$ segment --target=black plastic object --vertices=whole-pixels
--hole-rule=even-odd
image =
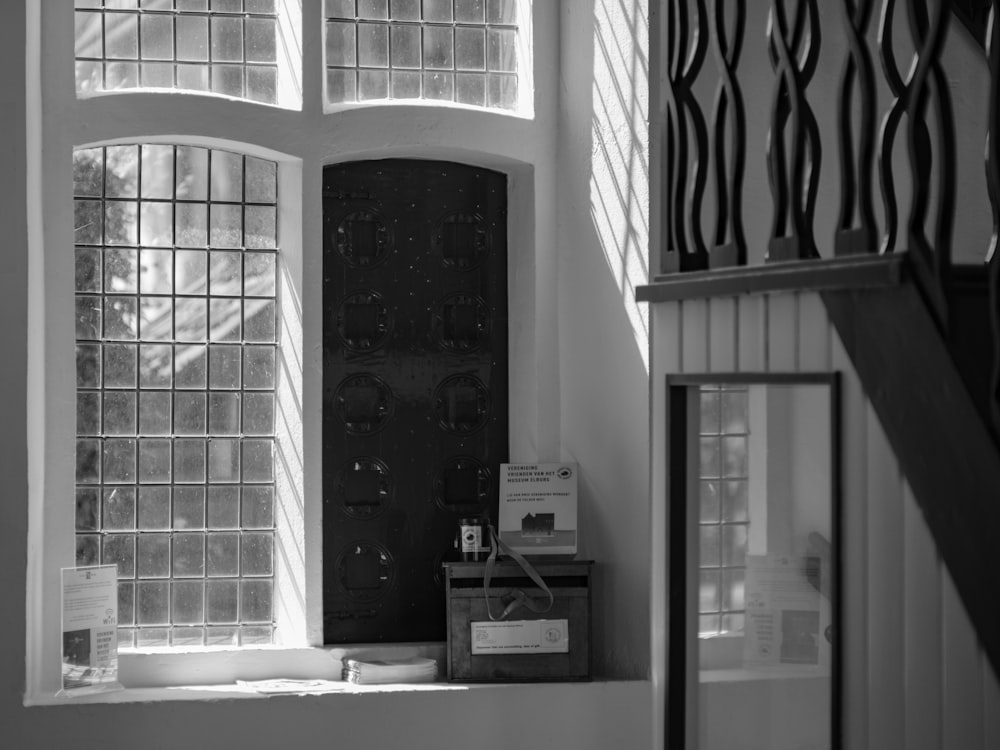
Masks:
[[[323,326],[323,462],[324,640],[328,643],[394,642],[444,640],[447,632],[441,562],[459,558],[454,539],[459,520],[469,515],[497,518],[499,464],[508,460],[508,401],[506,177],[496,172],[452,163],[417,160],[381,160],[332,165],[324,168]]]

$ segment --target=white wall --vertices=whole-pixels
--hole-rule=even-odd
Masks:
[[[598,561],[595,620],[599,664],[610,673],[631,678],[646,678],[649,667],[648,621],[649,555],[647,544],[648,506],[648,447],[647,310],[634,302],[634,288],[647,281],[646,250],[648,243],[648,7],[645,0],[623,3],[606,0],[569,0],[561,4],[561,36],[558,162],[557,170],[559,371],[562,458],[580,463],[581,545],[586,555]],[[576,75],[574,71],[593,71],[593,75]]]

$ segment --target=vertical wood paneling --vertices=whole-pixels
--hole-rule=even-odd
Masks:
[[[976,750],[1000,749],[1000,684],[978,648],[975,633],[938,556],[926,522],[902,476],[894,452],[817,295],[788,293],[657,304],[654,332],[654,461],[665,451],[662,374],[685,372],[841,371],[842,375],[842,504],[843,631],[840,643],[844,674],[844,749],[905,750],[943,747]],[[655,466],[653,488],[665,488],[665,479]],[[658,538],[660,520],[654,512],[654,537]]]
[[[665,409],[666,397],[664,374],[678,372],[680,367],[681,339],[681,324],[680,303],[674,302],[653,306],[650,312],[651,324],[651,411],[650,426],[651,464],[650,469],[651,505],[650,509],[651,577],[650,617],[651,639],[651,676],[654,705],[665,706],[667,698],[666,686],[668,671],[667,626],[670,616],[667,599],[669,569],[667,563],[668,545],[667,504],[667,429]],[[655,738],[663,737],[665,723],[671,719],[663,710],[654,723]]]
[[[931,533],[908,485],[904,484],[903,511],[904,553],[904,569],[903,590],[904,594],[905,712],[905,747],[909,750],[937,750],[942,747],[942,703],[941,699],[942,663],[941,566]]]
[[[815,293],[804,293],[799,295],[798,310],[799,321],[798,328],[798,358],[797,369],[804,371],[829,371],[831,367],[831,342],[832,330],[820,297]]]
[[[843,633],[840,641],[843,676],[843,747],[858,750],[868,749],[868,662],[869,654],[867,636],[868,621],[867,600],[868,548],[867,487],[868,456],[867,437],[867,400],[849,358],[838,337],[833,335],[832,368],[842,373],[841,388],[842,524],[842,613]]]
[[[709,301],[709,325],[710,331],[709,372],[732,372],[736,370],[737,347],[737,339],[736,299],[732,298],[716,298]]]
[[[754,295],[738,298],[736,302],[736,313],[738,317],[737,346],[738,347],[736,368],[741,371],[748,372],[761,372],[765,370],[765,343],[766,327],[764,323],[765,319],[765,296]]]
[[[903,481],[898,462],[873,408],[869,404],[866,408],[868,451],[867,492],[868,502],[868,644],[870,657],[868,665],[869,695],[869,748],[881,750],[903,750],[904,722],[903,642],[900,635],[903,631],[903,530],[901,525],[903,502]]]
[[[708,371],[709,330],[709,309],[707,300],[687,300],[681,303],[683,327],[682,336],[682,364],[683,372],[692,373],[699,373]]]
[[[977,636],[952,579],[946,568],[942,568],[943,681],[942,686],[944,748],[982,748],[984,727],[983,678],[984,657],[977,641]]]
[[[652,374],[660,376],[681,371],[681,302],[670,302],[655,305],[652,310],[653,328]],[[659,382],[655,386],[655,394],[661,398],[657,403],[663,404],[663,383]],[[657,381],[662,381],[662,377],[656,377]]]
[[[794,293],[770,295],[769,300],[767,342],[768,352],[768,360],[765,364],[768,371],[789,372],[798,370],[798,294]]]

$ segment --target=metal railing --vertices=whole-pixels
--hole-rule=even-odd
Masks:
[[[1000,0],[965,1],[927,0],[837,0],[843,30],[821,25],[819,0],[769,0],[766,39],[747,34],[747,13],[760,7],[745,0],[670,0],[665,10],[666,31],[661,50],[666,63],[665,89],[666,117],[663,175],[663,240],[658,257],[661,275],[747,265],[749,254],[744,224],[745,172],[748,152],[764,147],[772,213],[764,263],[819,259],[815,227],[824,144],[836,143],[837,155],[826,164],[839,165],[839,205],[834,237],[825,237],[835,256],[908,252],[916,278],[945,338],[949,335],[949,298],[954,296],[952,245],[955,226],[958,147],[986,152],[986,180],[993,217],[992,238],[982,249],[982,274],[988,279],[991,340],[983,342],[983,353],[993,352],[989,402],[994,431],[1000,435],[1000,189],[1000,150],[995,143],[1000,121]],[[942,52],[954,11],[971,30],[974,43],[984,42],[989,73],[989,110],[986,130],[955,119],[950,90],[963,82],[949,81]],[[740,57],[749,43],[765,43],[772,74],[767,143],[748,143],[746,107],[740,76]],[[828,75],[816,76],[824,34],[844,34],[831,49],[845,49],[836,86]],[[836,117],[818,121],[813,104],[822,98],[836,103]],[[877,86],[889,91],[888,105],[878,112]],[[897,182],[902,152],[910,187]],[[712,107],[704,106],[706,86],[715,86]],[[902,214],[899,193],[907,193],[908,209]],[[908,59],[898,55],[896,45],[908,47]],[[714,52],[715,65],[705,64],[709,48]],[[707,242],[702,226],[715,228]],[[705,205],[714,206],[714,216],[705,216]],[[759,71],[753,84],[761,86]]]

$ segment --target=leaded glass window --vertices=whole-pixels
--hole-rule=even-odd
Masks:
[[[280,34],[276,0],[76,0],[76,86],[78,94],[136,88],[161,88],[220,94],[270,104],[278,104]]]
[[[703,636],[742,631],[744,622],[744,588],[749,520],[748,508],[749,486],[749,425],[748,390],[746,386],[726,385],[722,386],[702,385],[699,394],[701,410],[700,426],[699,517],[700,554],[699,573],[699,634]]]
[[[77,428],[76,469],[76,564],[117,564],[119,576],[120,646],[129,647],[271,643],[274,626],[274,465],[277,332],[277,183],[275,162],[227,151],[185,145],[123,144],[74,151]]]
[[[378,100],[434,100],[513,111],[518,105],[518,71],[517,48],[519,31],[516,0],[325,0],[326,99],[330,105]]]

